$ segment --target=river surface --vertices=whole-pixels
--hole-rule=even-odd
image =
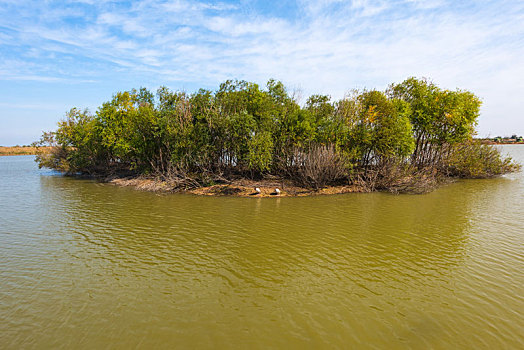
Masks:
[[[294,198],[258,198],[202,197],[187,195],[161,195],[89,181],[63,177],[51,171],[38,169],[31,156],[0,157],[0,349],[100,349],[160,348],[201,349],[309,349],[330,348],[405,349],[524,349],[524,174],[519,173],[492,180],[470,180],[453,183],[427,195],[355,194]],[[505,146],[503,150],[524,164],[524,146]]]

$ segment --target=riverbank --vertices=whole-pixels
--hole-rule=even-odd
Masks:
[[[317,189],[306,188],[294,185],[289,180],[279,181],[265,179],[261,180],[238,179],[226,184],[218,184],[187,189],[181,189],[171,182],[150,178],[136,177],[138,178],[119,178],[107,179],[107,183],[117,186],[126,187],[131,187],[143,191],[166,193],[170,193],[177,192],[203,196],[228,196],[257,198],[264,197],[293,197],[319,195],[325,195],[349,193],[364,192],[371,192],[365,186],[351,185],[330,186],[325,188]],[[255,192],[255,188],[260,189],[260,193]]]
[[[29,146],[10,146],[8,147],[4,146],[0,146],[0,156],[4,156],[27,155],[35,155],[39,152],[45,151],[51,149],[51,147],[38,147],[40,148]]]
[[[103,182],[122,187],[131,187],[137,190],[142,191],[165,193],[185,193],[204,196],[228,196],[257,198],[258,197],[293,197],[355,193],[362,193],[379,192],[421,194],[430,192],[443,185],[456,181],[459,177],[443,176],[437,172],[423,171],[413,171],[409,172],[396,174],[392,172],[385,177],[376,175],[374,180],[369,179],[365,182],[359,177],[341,182],[317,188],[297,185],[292,179],[283,179],[275,177],[268,177],[256,180],[240,177],[231,179],[226,182],[204,186],[195,181],[168,180],[157,177],[136,176],[116,177],[110,177],[102,179]],[[260,190],[259,194],[256,189]]]

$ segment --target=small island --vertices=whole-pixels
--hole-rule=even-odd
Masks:
[[[35,147],[48,147],[35,158],[40,167],[46,167],[72,175],[90,176],[124,186],[132,186],[145,190],[170,192],[183,191],[204,195],[275,196],[378,191],[422,193],[430,191],[441,183],[457,178],[488,178],[519,170],[521,166],[502,156],[497,148],[474,139],[481,100],[471,92],[462,90],[446,90],[425,79],[408,78],[402,83],[390,85],[386,91],[370,90],[356,91],[335,102],[327,95],[313,95],[301,106],[296,94],[290,93],[281,82],[269,80],[265,89],[247,81],[226,81],[215,91],[201,89],[196,93],[174,92],[165,87],[158,88],[156,95],[144,88],[117,93],[94,113],[76,108],[71,109],[55,131],[45,133]]]

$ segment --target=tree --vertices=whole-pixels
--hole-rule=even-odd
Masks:
[[[409,78],[402,83],[391,85],[387,92],[390,97],[407,102],[410,106],[410,118],[413,128],[415,143],[413,158],[414,163],[420,166],[434,165],[441,160],[443,147],[463,142],[471,138],[474,133],[481,103],[480,99],[470,92],[459,90],[454,91],[442,90],[434,84],[424,79]]]

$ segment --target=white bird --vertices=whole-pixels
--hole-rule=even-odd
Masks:
[[[256,193],[258,194],[262,193],[261,192],[260,188],[256,187],[255,190]]]
[[[281,191],[277,188],[275,190],[276,195],[280,195]]]

